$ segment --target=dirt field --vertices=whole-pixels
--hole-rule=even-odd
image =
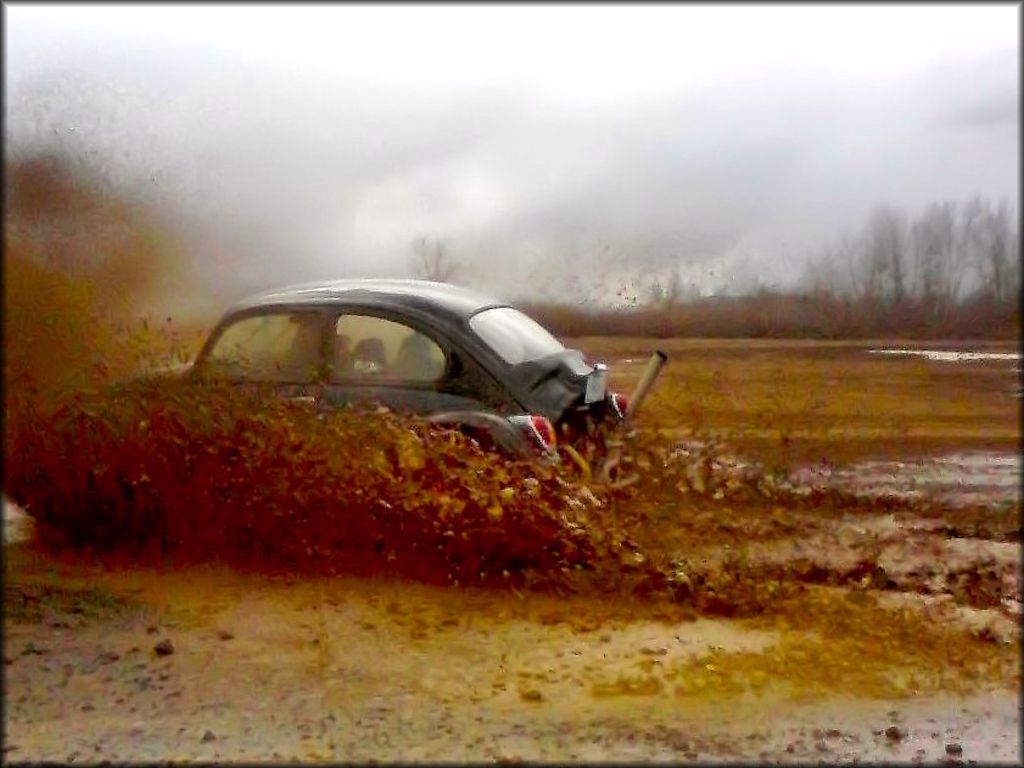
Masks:
[[[653,347],[664,350],[671,360],[643,413],[643,424],[684,434],[695,433],[723,438],[743,453],[767,463],[790,467],[823,460],[838,464],[881,458],[901,459],[974,450],[1016,452],[1020,447],[1021,365],[1019,344],[999,342],[824,342],[773,340],[655,340],[620,338],[581,338],[566,341],[609,363],[615,381],[628,393],[641,373]],[[974,350],[999,355],[1017,354],[1017,359],[987,359],[952,362],[870,353],[882,349]]]
[[[711,604],[639,603],[611,595],[600,599],[430,587],[390,580],[268,578],[210,568],[110,571],[85,559],[62,561],[35,553],[28,541],[5,546],[5,661],[4,756],[6,760],[380,760],[937,761],[1020,761],[1020,603],[1019,441],[1020,437],[1019,359],[946,362],[868,353],[884,345],[581,339],[576,345],[613,365],[613,378],[627,393],[655,343],[669,353],[670,364],[638,423],[690,440],[724,439],[735,456],[794,474],[828,465],[832,478],[869,493],[879,486],[879,462],[900,461],[913,474],[951,454],[977,457],[946,470],[950,487],[974,489],[955,506],[845,509],[724,504],[692,494],[654,515],[649,538],[677,552],[684,577],[696,581],[705,573],[737,573],[800,586],[802,591],[755,615],[729,615]],[[940,495],[944,486],[933,479],[912,489],[920,496]]]

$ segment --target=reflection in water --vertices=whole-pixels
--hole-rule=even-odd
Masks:
[[[988,360],[1021,360],[1021,353],[1013,352],[975,352],[944,350],[887,349],[873,349],[868,352],[874,354],[918,356],[934,361],[953,362]]]
[[[813,485],[825,484],[868,497],[894,496],[908,498],[931,498],[956,506],[982,505],[991,506],[1019,503],[1022,466],[1021,455],[987,452],[970,452],[910,461],[866,461],[835,470],[816,466],[803,468],[794,473],[794,480]]]

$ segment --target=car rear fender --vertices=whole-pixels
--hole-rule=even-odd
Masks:
[[[498,448],[516,457],[531,457],[531,447],[525,436],[506,419],[496,414],[480,411],[447,411],[433,414],[426,419],[431,423],[456,427],[464,431],[482,433],[488,436]]]

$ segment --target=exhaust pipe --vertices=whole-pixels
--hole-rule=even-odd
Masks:
[[[628,422],[635,414],[652,387],[657,377],[667,361],[667,356],[662,350],[656,350],[652,355],[644,372],[633,393],[629,396],[627,408],[622,423]],[[611,483],[611,471],[620,463],[622,443],[618,441],[613,445],[609,443],[609,452],[603,461],[598,475],[604,483]],[[634,473],[628,477],[616,480],[612,487],[622,488],[639,480],[639,476]]]
[[[652,355],[642,376],[635,389],[629,398],[624,420],[629,420],[637,411],[653,385],[655,380],[667,361],[667,354],[657,349]]]

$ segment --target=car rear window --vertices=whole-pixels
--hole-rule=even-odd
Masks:
[[[565,350],[564,346],[542,326],[521,312],[511,307],[498,307],[484,310],[472,316],[469,322],[471,329],[508,363],[513,365],[538,359]]]

